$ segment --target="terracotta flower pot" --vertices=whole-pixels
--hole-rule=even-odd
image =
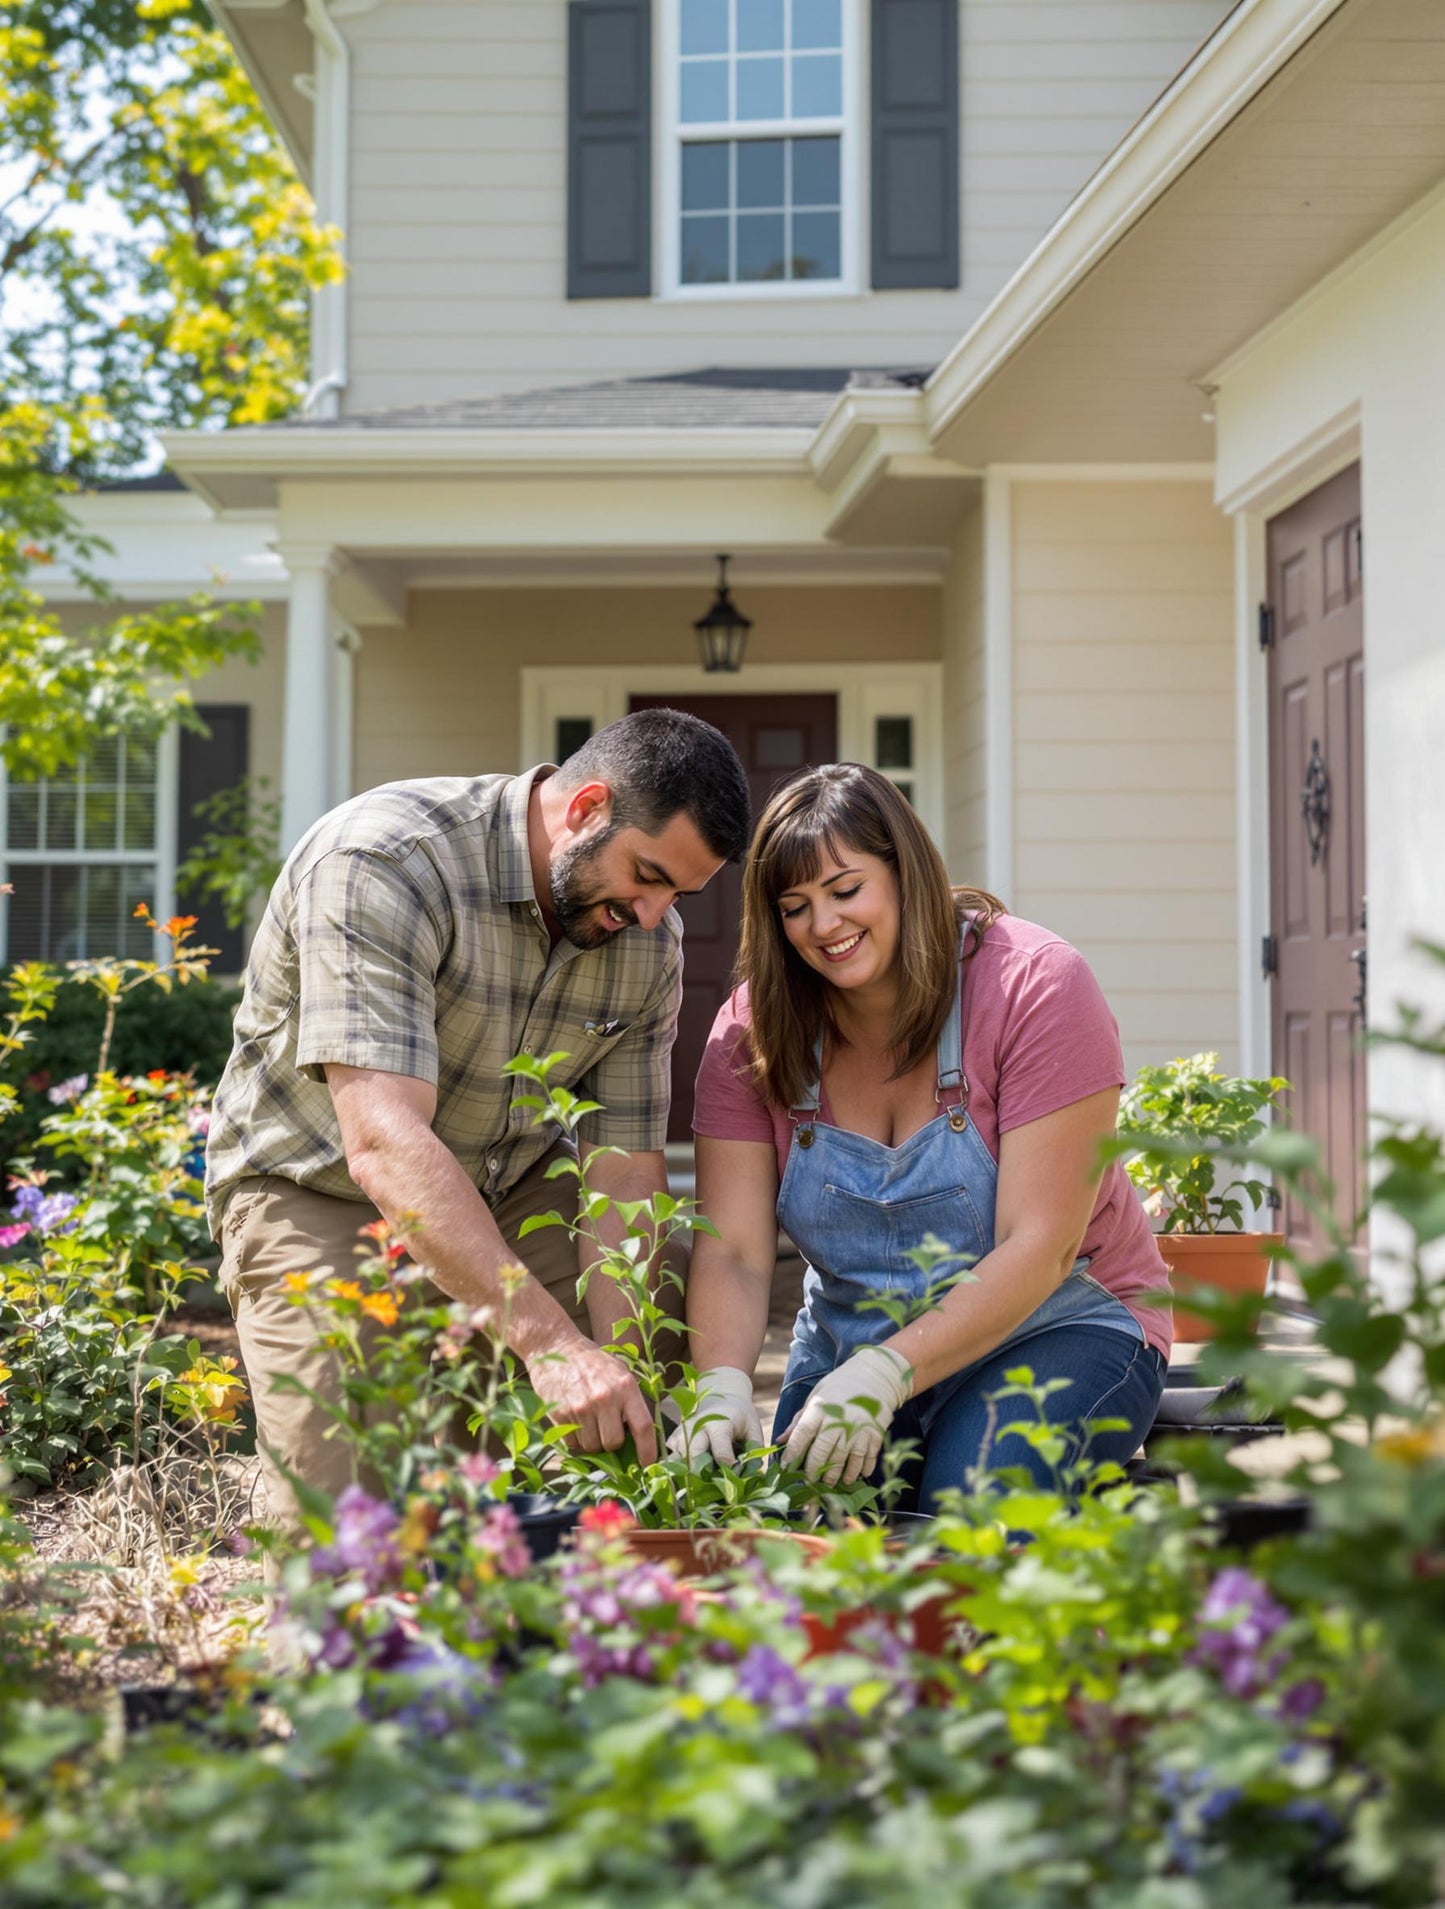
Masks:
[[[963,1587],[951,1587],[948,1591],[919,1603],[909,1614],[866,1607],[841,1612],[829,1619],[805,1613],[803,1623],[809,1644],[808,1657],[826,1655],[850,1648],[849,1639],[858,1628],[880,1622],[924,1655],[943,1656],[956,1648],[957,1633],[964,1620],[957,1605],[968,1594]]]
[[[816,1534],[773,1529],[738,1527],[724,1529],[700,1528],[630,1529],[624,1536],[628,1548],[637,1558],[662,1563],[681,1577],[702,1577],[744,1562],[762,1542],[784,1543],[801,1548],[806,1556],[814,1557],[826,1554],[829,1540]]]
[[[1242,1232],[1238,1233],[1158,1235],[1157,1242],[1170,1271],[1175,1296],[1174,1325],[1176,1339],[1191,1342],[1213,1338],[1213,1326],[1178,1302],[1186,1299],[1192,1289],[1205,1286],[1236,1294],[1265,1293],[1270,1261],[1269,1247],[1282,1241],[1282,1233]]]

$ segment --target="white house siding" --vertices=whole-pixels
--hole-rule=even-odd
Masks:
[[[1227,1068],[1238,1060],[1234,804],[1232,535],[1203,481],[1016,481],[1012,488],[1015,723],[1015,910],[1073,940],[1090,959],[1120,1022],[1128,1068],[1201,1049],[1218,1049]]]
[[[1445,193],[1439,190],[1269,328],[1219,372],[1217,490],[1226,503],[1249,496],[1261,522],[1296,491],[1326,474],[1318,454],[1346,420],[1357,419],[1362,472],[1365,634],[1366,845],[1371,1021],[1388,1025],[1399,1002],[1416,1002],[1445,1017],[1445,975],[1411,950],[1415,936],[1445,943],[1445,772],[1441,765],[1441,734],[1445,719],[1445,640],[1440,629],[1445,577]],[[1445,1079],[1440,1068],[1387,1047],[1369,1051],[1369,1105],[1383,1114],[1404,1110],[1445,1123]]]
[[[982,883],[986,864],[984,709],[984,512],[981,499],[968,510],[955,537],[943,592],[942,621],[943,625],[946,840],[944,846],[955,881]]]
[[[366,630],[357,676],[356,789],[409,776],[512,770],[519,766],[521,747],[521,669],[538,665],[677,665],[696,656],[691,624],[704,606],[696,589],[642,588],[427,590],[412,592],[404,631]],[[923,586],[857,586],[750,588],[738,597],[755,624],[748,655],[753,662],[819,665],[818,691],[832,688],[831,670],[840,663],[889,661],[935,661],[940,655],[939,590]],[[699,667],[696,693],[705,695],[713,685]]]
[[[829,363],[850,366],[931,364],[942,358],[1112,148],[1230,9],[1226,0],[961,0],[962,134],[962,286],[955,292],[908,292],[780,302],[776,297],[683,303],[648,299],[568,302],[564,296],[566,43],[565,0],[398,0],[344,22],[353,55],[348,410],[719,364]]]

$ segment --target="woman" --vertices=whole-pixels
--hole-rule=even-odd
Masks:
[[[1171,1345],[1171,1314],[1143,1302],[1167,1288],[1167,1272],[1122,1164],[1097,1172],[1098,1143],[1114,1131],[1123,1072],[1117,1027],[1082,956],[1050,932],[1014,918],[984,892],[951,888],[943,861],[907,801],[876,771],[847,763],[801,772],[773,796],[758,825],[745,875],[739,987],[718,1014],[698,1076],[695,1121],[699,1205],[719,1236],[697,1238],[687,1294],[691,1357],[702,1372],[698,1405],[673,1444],[732,1461],[735,1441],[762,1443],[751,1379],[765,1334],[779,1223],[809,1267],[774,1428],[788,1462],[829,1485],[872,1473],[886,1437],[917,1442],[917,1502],[931,1510],[943,1490],[967,1486],[978,1467],[1022,1466],[1042,1484],[1058,1483],[1051,1460],[1009,1424],[1038,1422],[1029,1400],[992,1401],[1012,1369],[1027,1364],[1037,1385],[1060,1379],[1046,1413],[1071,1433],[1072,1458],[1127,1460],[1154,1418]],[[950,1250],[940,1263],[916,1252],[930,1234]],[[1123,1429],[1088,1429],[1097,1420],[1123,1421]]]

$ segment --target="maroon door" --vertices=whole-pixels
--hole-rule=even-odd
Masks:
[[[832,761],[836,755],[837,707],[834,694],[809,695],[633,696],[630,709],[673,707],[698,716],[716,726],[734,746],[747,772],[755,820],[772,789],[802,766]],[[686,898],[679,907],[685,928],[684,995],[674,1056],[669,1140],[690,1141],[695,1076],[716,1011],[730,991],[740,925],[741,867],[728,864],[699,895]]]
[[[1341,1223],[1352,1229],[1363,1198],[1365,966],[1363,695],[1363,620],[1359,468],[1356,464],[1271,521],[1268,528],[1268,583],[1273,632],[1269,661],[1272,931],[1276,963],[1272,1007],[1274,1071],[1290,1080],[1289,1113],[1292,1123],[1321,1141]],[[1287,1202],[1283,1221],[1290,1240],[1303,1248],[1319,1248],[1318,1228],[1296,1202]]]

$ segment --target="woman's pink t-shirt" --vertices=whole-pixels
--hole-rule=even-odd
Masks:
[[[1073,947],[1040,926],[1006,915],[992,923],[964,967],[962,1066],[969,1085],[969,1114],[984,1145],[997,1162],[1000,1135],[1110,1087],[1122,1087],[1125,1079],[1117,1024],[1087,963]],[[1147,1340],[1167,1358],[1172,1344],[1171,1312],[1141,1304],[1141,1296],[1167,1289],[1168,1274],[1141,1204],[1121,1161],[1107,1167],[1080,1250],[1090,1258],[1090,1275],[1115,1295],[1138,1320]],[[747,990],[736,989],[717,1014],[697,1077],[693,1130],[710,1138],[773,1142],[781,1181],[796,1128],[787,1109],[765,1101],[751,1080]],[[820,1117],[833,1124],[825,1092]]]

